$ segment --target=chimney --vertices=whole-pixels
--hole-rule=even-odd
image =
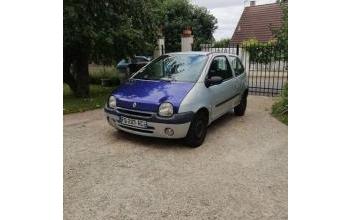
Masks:
[[[252,0],[250,2],[250,6],[255,6],[256,4],[256,2]]]

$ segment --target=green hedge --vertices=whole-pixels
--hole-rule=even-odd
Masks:
[[[262,43],[255,39],[252,39],[245,41],[242,43],[242,47],[249,53],[249,59],[250,61],[260,63],[267,64],[273,61],[275,61],[282,60],[287,61],[288,58],[286,49],[279,46],[275,40],[270,41],[265,43]]]

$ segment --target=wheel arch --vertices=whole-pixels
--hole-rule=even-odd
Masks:
[[[243,95],[247,97],[249,92],[249,88],[246,88],[243,93]]]
[[[196,113],[197,114],[202,114],[202,113],[206,115],[207,117],[207,122],[209,125],[210,114],[210,110],[209,112],[208,108],[204,107],[202,107],[198,109]]]

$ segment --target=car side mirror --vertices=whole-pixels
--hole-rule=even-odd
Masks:
[[[223,79],[222,77],[218,76],[211,76],[213,77],[208,78],[205,83],[207,87],[214,85],[218,85],[218,84],[222,83]]]

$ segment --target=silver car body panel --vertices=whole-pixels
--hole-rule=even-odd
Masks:
[[[236,77],[232,67],[231,70],[234,77],[224,81],[220,84],[207,87],[205,85],[205,80],[208,74],[209,69],[212,62],[215,57],[221,56],[232,57],[237,57],[237,56],[224,53],[210,53],[208,60],[197,82],[192,89],[186,96],[181,103],[179,110],[179,112],[183,112],[192,111],[195,113],[202,108],[206,108],[209,113],[209,124],[215,120],[228,112],[233,110],[233,108],[239,104],[242,96],[244,92],[248,87],[247,77],[245,72]],[[221,105],[217,106],[220,103],[222,103]],[[221,102],[227,101],[224,103]]]

